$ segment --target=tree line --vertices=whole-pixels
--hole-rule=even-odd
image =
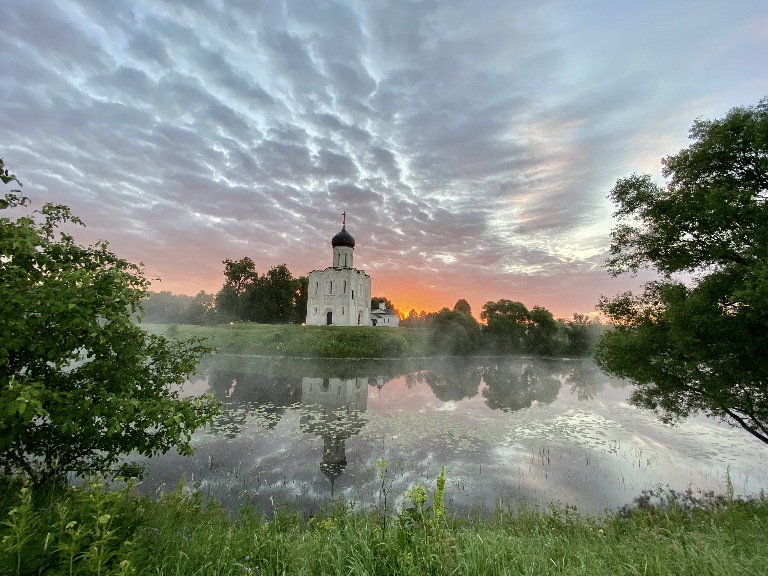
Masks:
[[[308,280],[306,276],[294,277],[285,264],[274,266],[264,273],[259,275],[252,259],[247,257],[238,260],[223,260],[225,281],[221,289],[215,295],[201,291],[196,296],[174,295],[169,292],[150,292],[143,304],[142,321],[154,323],[214,324],[241,321],[273,324],[304,323],[306,316]]]
[[[586,356],[606,329],[598,319],[575,313],[571,319],[555,319],[550,311],[540,306],[534,306],[530,311],[523,303],[504,299],[486,302],[480,314],[481,324],[473,317],[470,305],[465,299],[459,299],[452,310],[446,307],[437,312],[417,314],[413,309],[399,325],[406,328],[422,328],[430,331],[429,339],[431,352],[436,354],[461,355],[482,353],[493,355],[516,354],[528,354],[546,356]]]
[[[431,353],[443,355],[496,354],[528,354],[546,356],[586,356],[605,328],[597,320],[577,313],[571,319],[555,319],[551,312],[542,306],[534,306],[530,311],[523,303],[504,299],[486,302],[480,314],[481,323],[474,318],[469,302],[459,298],[452,310],[446,307],[436,312],[412,311],[400,321],[400,327],[430,330],[429,343]],[[144,304],[143,321],[154,323],[212,324],[239,321],[275,324],[303,323],[306,317],[307,295],[307,276],[295,278],[284,263],[273,267],[263,274],[259,274],[252,259],[247,257],[239,260],[223,260],[225,283],[216,295],[201,292],[193,297],[183,295],[175,296],[168,292],[150,293]],[[372,310],[382,304],[403,316],[386,296],[375,296],[370,299]]]

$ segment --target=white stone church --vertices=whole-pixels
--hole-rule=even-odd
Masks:
[[[333,265],[323,270],[314,270],[309,273],[308,284],[308,293],[306,325],[315,325],[368,326],[372,325],[370,304],[371,298],[371,278],[362,270],[353,268],[353,257],[355,241],[351,234],[346,230],[346,211],[343,215],[343,227],[331,240],[333,251]]]

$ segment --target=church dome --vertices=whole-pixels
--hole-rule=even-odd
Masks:
[[[332,247],[343,246],[354,248],[355,245],[355,241],[351,234],[343,227],[341,231],[336,234],[332,239],[331,243]]]

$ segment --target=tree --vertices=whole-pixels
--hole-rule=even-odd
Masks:
[[[189,307],[192,302],[193,298],[187,295],[175,295],[168,291],[154,292],[150,291],[142,301],[141,310],[142,322],[166,324],[180,323],[185,321],[185,315]]]
[[[598,319],[592,320],[585,315],[575,313],[572,318],[563,322],[565,335],[567,340],[566,353],[573,356],[583,356],[588,354],[602,331],[602,327]]]
[[[527,350],[535,354],[549,356],[553,355],[557,350],[558,346],[558,342],[556,337],[558,332],[558,325],[551,312],[547,309],[541,306],[535,305],[528,314],[528,327],[526,337],[526,346]]]
[[[462,312],[466,314],[471,315],[471,307],[469,303],[464,299],[459,299],[454,306],[453,311],[458,312]]]
[[[204,291],[201,291],[191,299],[190,303],[181,315],[181,322],[188,324],[206,324],[214,322],[215,302],[215,296],[208,294]]]
[[[235,287],[228,283],[227,282],[215,296],[215,307],[217,316],[220,320],[229,321],[239,319],[240,307],[239,296]]]
[[[241,298],[241,309],[244,319],[262,323],[286,323],[291,322],[295,315],[296,289],[296,283],[285,264],[281,264],[273,267],[265,274],[248,284]]]
[[[430,333],[428,343],[430,353],[444,355],[469,355],[477,350],[481,335],[481,329],[479,323],[473,317],[463,313],[452,311],[447,308],[444,308],[429,318],[429,325]]]
[[[518,353],[524,351],[529,317],[529,312],[523,303],[503,299],[496,302],[490,301],[483,306],[480,317],[486,324],[484,332],[491,341],[497,353]]]
[[[378,309],[380,304],[384,304],[387,309],[395,310],[394,304],[387,298],[382,296],[375,296],[371,298],[371,309]]]
[[[220,321],[228,321],[236,319],[244,319],[247,315],[245,300],[245,293],[257,283],[259,278],[254,261],[249,257],[245,257],[239,260],[226,259],[222,262],[224,266],[225,283],[215,297],[215,311]]]
[[[191,453],[190,436],[195,429],[211,421],[219,406],[211,396],[179,398],[179,387],[194,370],[202,354],[210,350],[197,340],[173,341],[146,333],[132,321],[149,286],[139,267],[115,256],[104,242],[88,247],[79,246],[70,235],[56,230],[60,224],[81,224],[66,206],[47,204],[36,214],[0,219],[0,371],[0,465],[8,473],[25,473],[38,483],[62,472],[88,473],[105,471],[122,455],[133,451],[146,456],[176,448],[183,454]],[[4,196],[0,209],[18,209],[28,202],[14,190]],[[6,173],[0,160],[0,169],[6,184],[16,179]]]
[[[238,296],[242,295],[248,285],[254,282],[258,277],[255,267],[254,261],[249,257],[245,257],[240,260],[234,260],[226,259],[222,262],[225,266],[224,274],[226,279],[225,286],[229,286]]]
[[[406,318],[402,319],[399,324],[400,327],[411,328],[422,328],[426,326],[427,320],[427,313],[423,310],[418,314],[415,309],[411,309],[408,314]]]
[[[306,320],[308,296],[308,276],[301,276],[293,280],[293,290],[292,297],[293,309],[292,322],[298,324],[303,324]]]
[[[648,175],[635,175],[619,180],[610,195],[619,208],[615,214],[620,222],[612,232],[611,255],[606,265],[613,275],[650,268],[660,272],[660,279],[647,283],[641,294],[624,293],[611,298],[602,297],[598,306],[616,326],[599,341],[595,352],[598,365],[608,373],[632,380],[637,386],[631,402],[653,409],[667,422],[700,411],[739,426],[768,444],[768,259],[768,98],[753,107],[734,108],[721,120],[695,120],[689,136],[694,142],[687,148],[663,160],[664,187],[654,184]]]

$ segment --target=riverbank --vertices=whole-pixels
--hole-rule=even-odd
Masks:
[[[53,494],[42,491],[25,491],[5,482],[0,499],[0,516],[7,519],[0,527],[0,571],[4,574],[35,574],[41,572],[69,574],[218,574],[223,575],[334,574],[559,574],[760,575],[768,570],[768,499],[748,501],[662,494],[655,504],[640,498],[631,509],[595,517],[583,515],[571,507],[499,509],[488,518],[458,518],[419,506],[419,491],[412,493],[410,508],[386,515],[380,510],[357,511],[352,503],[340,503],[309,519],[278,508],[266,517],[245,509],[232,515],[214,502],[204,502],[197,493],[184,487],[154,497],[138,496],[130,489],[107,491],[100,483]]]
[[[328,326],[278,325],[247,323],[236,323],[207,326],[178,324],[141,324],[148,332],[174,338],[205,338],[207,344],[229,354],[244,354],[301,358],[383,358],[422,357],[428,355],[429,331],[425,329],[409,328],[387,328]]]

